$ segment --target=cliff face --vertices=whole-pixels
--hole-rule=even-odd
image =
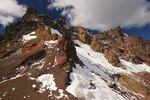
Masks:
[[[148,49],[150,48],[150,45],[148,45],[150,42],[148,41],[143,40],[141,37],[135,36],[128,36],[123,33],[120,27],[119,27],[115,29],[113,29],[111,30],[103,33],[94,37],[93,38],[91,44],[91,48],[95,49],[96,52],[98,50],[100,52],[105,52],[106,49],[109,49],[109,51],[113,51],[114,54],[110,54],[112,55],[116,54],[120,57],[128,61],[132,62],[136,64],[140,64],[144,62],[148,64],[149,64],[149,55],[150,53]],[[116,60],[118,63],[117,59]]]
[[[66,24],[64,20],[60,19],[54,19],[47,15],[41,14],[39,15],[37,11],[33,8],[29,8],[26,13],[20,21],[12,25],[6,26],[6,36],[1,40],[0,49],[0,100],[20,100],[24,99],[31,100],[77,100],[77,99],[82,100],[94,99],[98,100],[102,99],[107,100],[129,100],[133,99],[142,100],[149,100],[149,93],[150,81],[149,77],[150,73],[150,67],[148,66],[150,63],[150,42],[146,41],[139,37],[128,36],[123,33],[120,27],[111,30],[94,36],[83,27],[73,27]]]

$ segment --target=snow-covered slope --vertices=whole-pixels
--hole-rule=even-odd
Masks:
[[[76,97],[77,97],[82,100],[126,100],[125,98],[115,92],[109,87],[108,88],[108,84],[98,75],[95,75],[97,74],[91,72],[91,70],[87,69],[86,66],[83,67],[77,64],[76,67],[75,69],[74,67],[72,74],[71,72],[71,76],[70,76],[72,81],[71,85],[67,87],[67,91],[74,95]]]
[[[79,64],[76,64],[76,68],[73,68],[73,70],[70,76],[70,77],[72,81],[70,86],[68,86],[66,90],[70,93],[76,97],[81,99],[82,100],[128,100],[129,98],[122,95],[118,93],[108,86],[114,83],[118,84],[117,83],[117,77],[113,76],[116,74],[120,74],[120,73],[128,75],[132,75],[132,72],[136,73],[139,72],[145,71],[150,72],[150,67],[145,64],[136,65],[121,59],[121,63],[128,69],[117,68],[111,65],[107,60],[102,53],[95,52],[92,50],[91,50],[90,46],[87,45],[77,40],[73,41],[79,46],[76,46],[77,54],[79,58],[84,64],[84,66],[80,66]]]
[[[84,62],[84,60],[86,60],[85,65],[89,66],[89,64],[91,63],[93,65],[95,65],[109,73],[115,74],[120,73],[128,73],[135,72],[135,73],[144,71],[149,72],[150,72],[150,67],[147,65],[143,63],[144,64],[134,64],[131,62],[126,61],[122,59],[120,59],[121,62],[124,66],[125,68],[126,66],[127,70],[125,69],[119,68],[112,66],[104,56],[103,53],[95,52],[91,49],[89,45],[83,43],[77,40],[75,40],[75,43],[80,46],[76,46],[76,49],[78,54],[77,54],[82,61]],[[91,68],[91,70],[97,68],[95,67],[93,68]],[[93,66],[90,65],[90,67],[89,68]],[[87,62],[91,62],[89,63]]]

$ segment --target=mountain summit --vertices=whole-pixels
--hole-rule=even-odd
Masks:
[[[45,14],[38,14],[37,10],[32,8],[28,8],[21,20],[17,22],[6,27],[5,32],[5,36],[1,38],[0,51],[0,100],[24,100],[22,99],[31,100],[150,100],[150,55],[150,41],[143,40],[141,37],[135,36],[129,36],[124,33],[120,27],[115,28],[97,35],[92,35],[88,30],[83,27],[75,27],[67,25],[64,19],[55,19]]]

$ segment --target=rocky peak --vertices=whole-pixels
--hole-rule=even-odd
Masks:
[[[81,41],[85,43],[90,44],[91,42],[91,38],[90,34],[85,28],[81,27],[77,27],[74,29],[78,36]]]
[[[127,36],[123,34],[125,33],[123,33],[121,28],[120,27],[116,27],[118,28],[112,29],[111,30],[95,36],[95,37],[96,38],[91,40],[96,40],[91,42],[91,46],[93,49],[94,50],[98,50],[95,48],[103,49],[103,52],[104,50],[109,48],[109,49],[114,50],[117,55],[125,59],[134,63],[138,63],[147,62],[147,60],[150,58],[147,58],[149,54],[148,47],[149,49],[150,45],[148,45],[148,42],[147,42],[140,37],[138,36]],[[107,47],[108,48],[105,48],[106,46],[103,45],[107,45]]]
[[[22,19],[24,23],[25,22],[34,22],[38,21],[38,13],[36,9],[29,7],[31,8],[28,8]]]
[[[29,7],[28,9],[27,7],[26,14],[26,15],[30,15],[33,14],[37,15],[38,13],[39,12],[35,9],[31,7]]]
[[[108,34],[114,34],[122,36],[124,36],[123,31],[122,33],[122,28],[119,26],[115,28],[110,30],[109,32],[108,30]]]
[[[108,38],[117,38],[125,36],[124,35],[122,31],[121,27],[117,27],[113,29],[111,29],[108,31],[103,32],[102,35],[106,36]]]

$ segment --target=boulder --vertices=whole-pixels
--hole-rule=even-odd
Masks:
[[[109,50],[106,49],[104,52],[104,54],[108,61],[110,63],[115,67],[121,67],[121,64],[119,59],[117,55],[117,53],[116,55],[113,51]]]
[[[56,58],[56,65],[62,65],[66,63],[67,61],[67,56],[65,51],[61,51],[61,53],[60,51],[58,55],[57,53],[55,60]]]

